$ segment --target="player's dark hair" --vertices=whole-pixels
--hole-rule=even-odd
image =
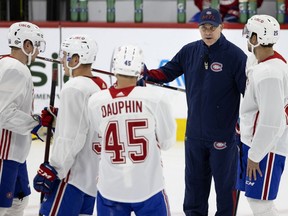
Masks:
[[[274,44],[270,44],[264,45],[260,44],[261,46],[265,48],[269,48],[273,47]],[[255,35],[257,39],[257,35],[254,31],[251,36],[252,37]]]

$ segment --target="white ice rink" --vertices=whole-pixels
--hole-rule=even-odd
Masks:
[[[166,184],[166,191],[169,197],[170,205],[172,216],[181,216],[185,214],[182,211],[182,205],[184,194],[184,147],[183,143],[177,143],[173,148],[167,151],[163,151],[162,155],[164,167],[164,173]],[[28,157],[27,162],[29,173],[31,188],[32,186],[32,179],[36,173],[37,169],[44,159],[44,150],[45,144],[38,141],[33,141],[30,153]],[[288,198],[288,164],[286,168],[283,175],[279,193],[278,198],[275,202],[277,207],[279,211],[280,216],[288,216],[288,206],[287,202]],[[34,191],[32,187],[32,193],[30,197],[29,204],[25,212],[24,216],[37,216],[39,207],[40,199],[40,194]],[[237,216],[252,216],[249,206],[242,192],[240,198]],[[215,215],[216,208],[215,199],[215,194],[213,185],[212,185],[210,197],[209,202],[210,207],[209,212],[209,216]]]

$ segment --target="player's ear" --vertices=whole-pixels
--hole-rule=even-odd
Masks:
[[[80,59],[79,55],[78,54],[75,54],[72,56],[72,60],[75,65],[77,65],[79,63]]]
[[[251,39],[250,37],[250,42],[253,44],[257,44],[258,43],[257,39],[257,35],[256,34],[252,34]]]
[[[32,41],[26,40],[25,39],[24,44],[23,46],[24,50],[28,50],[29,48],[32,49],[30,48],[31,46],[33,50],[33,46],[31,42]]]

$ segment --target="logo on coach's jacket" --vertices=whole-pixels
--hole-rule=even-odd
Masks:
[[[213,62],[210,67],[212,71],[217,72],[221,72],[223,67],[223,64],[222,64],[218,62]]]
[[[226,142],[214,142],[214,144],[213,144],[215,149],[218,150],[222,150],[226,148],[227,147]]]
[[[11,192],[7,192],[6,195],[7,200],[8,199],[12,199],[13,197],[13,193]]]

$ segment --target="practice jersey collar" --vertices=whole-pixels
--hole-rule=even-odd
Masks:
[[[278,53],[279,52],[274,51],[274,55],[270,56],[260,62],[263,62],[273,59],[277,58],[281,60],[286,63],[287,63],[285,59],[284,60],[283,56]]]
[[[116,89],[115,86],[111,86],[109,89],[109,91],[111,95],[112,99],[113,98],[125,97],[129,95],[131,91],[136,87],[134,86],[132,86],[124,88]]]

